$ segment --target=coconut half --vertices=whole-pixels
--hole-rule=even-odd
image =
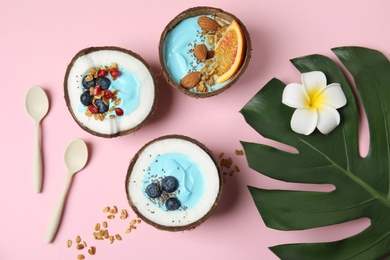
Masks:
[[[168,135],[152,140],[141,148],[130,162],[126,179],[126,192],[129,203],[133,210],[142,220],[159,229],[171,231],[180,231],[193,229],[205,221],[211,214],[218,204],[221,195],[222,187],[220,170],[210,150],[199,142],[186,136],[178,135]],[[177,180],[178,185],[172,189],[164,187],[164,181],[170,178]],[[148,190],[152,186],[160,186],[159,192],[152,195]],[[179,201],[179,206],[172,208],[170,200]]]
[[[160,37],[159,48],[159,58],[164,77],[171,86],[181,92],[191,97],[200,98],[210,97],[221,93],[231,87],[240,77],[245,71],[250,61],[252,49],[250,36],[244,24],[234,15],[221,9],[204,6],[199,6],[185,10],[172,19],[164,29]],[[225,82],[219,84],[216,82],[218,77],[215,72],[218,70],[218,63],[215,59],[214,54],[214,48],[224,31],[234,20],[241,29],[243,34],[244,46],[241,65],[234,75]],[[202,28],[199,23],[199,17],[207,17],[217,23],[220,28],[215,31]],[[195,77],[188,76],[195,72],[202,75]]]
[[[117,47],[110,46],[106,47],[91,47],[79,51],[71,61],[67,68],[64,81],[64,90],[66,103],[68,108],[74,119],[81,128],[90,133],[97,136],[110,138],[124,135],[138,130],[153,113],[156,105],[158,91],[155,77],[149,65],[137,54],[129,50]],[[101,78],[105,78],[105,82],[101,82]],[[90,96],[85,92],[90,90]]]

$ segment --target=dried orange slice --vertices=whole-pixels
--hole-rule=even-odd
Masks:
[[[243,59],[244,53],[245,41],[243,33],[239,24],[235,20],[234,19],[226,30],[224,34],[215,47],[215,59],[218,63],[216,70],[218,76],[217,83],[222,83],[226,81],[230,78],[237,72],[241,65]]]

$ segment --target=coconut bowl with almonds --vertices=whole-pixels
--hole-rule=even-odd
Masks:
[[[201,98],[213,96],[221,93],[232,86],[241,76],[245,71],[249,63],[251,55],[251,42],[249,34],[245,26],[237,17],[232,14],[216,8],[210,7],[194,7],[184,11],[172,19],[165,28],[161,35],[159,45],[159,55],[160,63],[164,77],[171,86],[181,92],[192,97]]]

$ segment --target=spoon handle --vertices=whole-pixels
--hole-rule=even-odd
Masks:
[[[40,144],[40,123],[38,120],[35,124],[35,130],[34,147],[33,168],[33,174],[34,190],[37,194],[41,192],[42,184],[42,162]]]
[[[48,244],[52,242],[57,232],[60,220],[61,220],[62,215],[66,197],[69,189],[70,183],[72,179],[73,174],[69,172],[66,177],[65,184],[59,199],[58,204],[57,204],[53,215],[50,222],[48,231],[46,235],[46,243]]]

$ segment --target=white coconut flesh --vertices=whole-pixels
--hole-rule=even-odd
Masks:
[[[190,225],[197,222],[210,213],[218,200],[220,193],[220,187],[221,183],[218,169],[214,161],[206,151],[196,144],[190,141],[181,138],[169,137],[170,138],[155,139],[158,141],[153,141],[148,144],[139,152],[139,156],[136,160],[128,175],[127,185],[128,197],[133,208],[135,207],[140,215],[161,227],[181,227]],[[155,160],[167,154],[179,154],[189,158],[199,168],[199,172],[203,175],[203,184],[194,182],[193,187],[189,187],[189,192],[198,188],[194,185],[204,185],[202,194],[195,205],[187,207],[186,203],[182,203],[183,207],[177,210],[168,210],[163,206],[157,203],[145,194],[145,175],[148,168],[152,165]],[[179,165],[183,163],[177,161]],[[183,173],[188,175],[188,172]]]
[[[68,74],[67,83],[67,88],[69,100],[68,105],[73,112],[75,119],[84,126],[95,132],[106,135],[111,135],[137,127],[147,118],[153,107],[155,95],[155,87],[153,78],[145,64],[135,57],[127,53],[116,50],[98,50],[79,57],[74,63]],[[96,120],[92,117],[85,116],[85,110],[80,110],[80,96],[85,90],[82,85],[82,76],[86,74],[90,68],[94,68],[104,66],[108,66],[113,62],[118,64],[118,69],[123,69],[134,74],[140,84],[139,91],[139,105],[132,112],[119,117],[110,118],[106,117],[103,121]]]

